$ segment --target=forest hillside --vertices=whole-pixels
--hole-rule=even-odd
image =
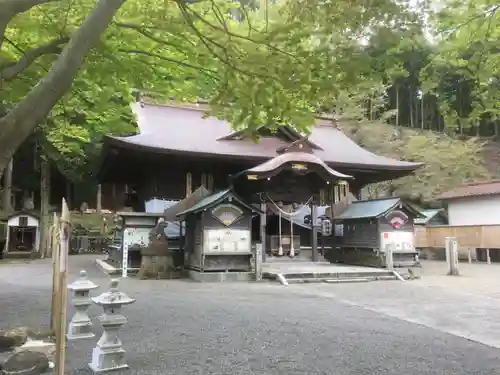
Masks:
[[[476,137],[454,136],[427,130],[414,129],[373,122],[371,123],[342,123],[340,129],[348,136],[361,146],[379,155],[396,158],[401,160],[421,162],[425,165],[417,171],[415,175],[370,186],[364,191],[367,197],[374,198],[389,195],[398,195],[406,197],[417,203],[427,206],[435,206],[440,204],[436,199],[442,193],[466,182],[492,179],[500,177],[500,143],[492,140]]]

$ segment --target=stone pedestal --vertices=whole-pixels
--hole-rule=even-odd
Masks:
[[[69,324],[67,336],[67,340],[73,340],[87,338],[91,338],[95,336],[92,330],[92,323],[87,313],[88,307],[92,304],[89,295],[91,290],[98,288],[98,286],[87,278],[87,273],[83,269],[80,273],[80,278],[69,285],[68,284],[68,289],[73,292],[72,303],[76,310]]]
[[[135,299],[130,298],[124,293],[118,291],[118,280],[113,280],[110,287],[110,291],[92,299],[93,302],[103,307],[104,313],[98,318],[103,327],[104,331],[92,353],[92,359],[89,365],[94,374],[124,369],[129,368],[125,361],[125,351],[122,346],[122,343],[118,336],[118,332],[121,327],[127,323],[127,318],[121,314],[121,307],[135,302]]]
[[[174,253],[168,250],[168,240],[165,232],[168,225],[164,220],[160,219],[157,225],[151,229],[149,236],[149,245],[146,247],[141,249],[141,264],[138,276],[139,279],[170,279],[182,277],[182,273],[179,267],[175,264]]]
[[[138,278],[143,279],[171,279],[180,277],[180,271],[176,268],[173,255],[168,249],[166,242],[160,241],[153,241],[148,247],[141,250],[141,266],[138,274]]]

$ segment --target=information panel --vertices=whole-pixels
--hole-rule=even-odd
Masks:
[[[251,239],[249,230],[237,229],[209,229],[204,231],[204,253],[251,253]]]
[[[381,232],[381,251],[385,253],[386,246],[392,243],[395,245],[395,252],[415,252],[414,241],[414,232],[392,231],[394,232]]]

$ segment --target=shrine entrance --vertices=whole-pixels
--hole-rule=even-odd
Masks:
[[[318,261],[318,234],[321,218],[325,216],[325,192],[348,184],[346,180],[352,179],[352,176],[341,173],[329,167],[318,157],[313,154],[311,145],[305,137],[282,149],[277,150],[278,156],[266,162],[232,176],[233,189],[247,201],[259,206],[261,213],[258,219],[254,217],[252,230],[254,239],[258,238],[262,245],[266,260],[282,257],[288,257],[292,259]],[[320,213],[318,208],[321,203],[323,207]],[[256,235],[256,225],[260,234]]]

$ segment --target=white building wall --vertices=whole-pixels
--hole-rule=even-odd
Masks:
[[[39,221],[35,217],[28,215],[24,215],[20,214],[22,215],[18,215],[11,217],[8,221],[8,226],[11,227],[15,227],[19,225],[19,217],[24,216],[26,216],[28,219],[28,227],[38,227],[39,225]]]
[[[473,197],[454,200],[448,202],[448,209],[449,225],[454,226],[477,225],[489,225],[493,224],[500,225],[500,195],[493,196]]]

